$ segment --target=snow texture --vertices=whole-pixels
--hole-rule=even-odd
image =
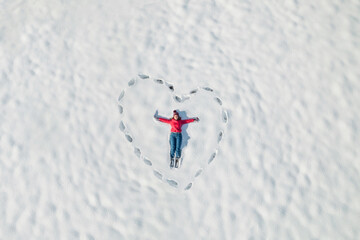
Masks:
[[[0,0],[0,239],[228,239],[360,239],[360,129],[360,36],[360,2],[355,0],[284,1],[210,0],[135,0],[81,0],[77,1],[39,0],[34,1]],[[169,170],[168,149],[169,126],[154,120],[154,113],[169,118],[173,109],[178,109],[185,118],[198,116],[200,121],[186,126],[184,130],[188,137],[181,168]]]

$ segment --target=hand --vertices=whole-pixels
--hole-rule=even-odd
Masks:
[[[193,119],[197,122],[199,121],[199,118],[197,117]]]

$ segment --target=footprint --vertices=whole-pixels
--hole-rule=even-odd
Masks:
[[[153,172],[155,176],[161,180],[162,180],[163,175],[159,172],[155,170]]]
[[[178,185],[179,184],[175,181],[170,179],[168,179],[166,180],[169,185],[173,187],[177,187]]]
[[[211,156],[209,160],[208,159],[208,164],[210,164],[215,158],[217,153],[215,151]]]
[[[188,190],[192,187],[192,183],[189,183],[184,189],[184,190]]]
[[[155,79],[154,81],[159,84],[163,84],[165,82],[163,80],[159,79]]]
[[[202,173],[202,169],[200,169],[196,172],[195,177],[197,177]]]
[[[124,97],[125,93],[123,89],[118,98],[118,101],[122,101],[120,100]]]
[[[123,122],[121,121],[119,125],[120,130],[123,132],[125,130],[125,126]]]
[[[134,150],[135,155],[138,157],[142,156],[141,155],[141,152],[139,148],[135,147]]]
[[[123,107],[120,105],[118,105],[119,113],[122,114],[123,112]]]
[[[150,192],[155,195],[158,195],[158,192],[153,188],[148,186],[147,188],[149,192]]]
[[[211,92],[213,92],[213,89],[209,87],[203,87],[204,90]]]
[[[133,140],[133,138],[129,135],[127,134],[125,135],[127,140],[130,142],[134,141]]]
[[[142,79],[147,79],[150,77],[148,75],[142,74],[138,74],[138,76]]]
[[[226,110],[223,110],[222,113],[222,118],[224,123],[227,123],[228,119],[228,115]]]
[[[143,160],[146,165],[151,166],[152,166],[152,163],[149,159],[145,158]]]
[[[174,96],[174,98],[177,102],[181,103],[182,101],[182,99],[180,97],[176,96]]]
[[[221,131],[218,136],[218,144],[222,139],[223,135],[223,131]]]
[[[190,94],[194,94],[199,90],[195,89],[191,91],[190,90]]]
[[[165,82],[165,85],[172,91],[174,91],[174,89],[173,85]]]
[[[215,100],[219,103],[217,104],[222,105],[222,102],[220,98],[218,97],[215,98]]]
[[[135,79],[131,79],[128,83],[129,88],[130,87],[136,84],[134,83],[136,82]]]

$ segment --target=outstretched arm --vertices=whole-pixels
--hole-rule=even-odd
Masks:
[[[154,115],[154,118],[159,121],[166,123],[170,123],[172,121],[169,119],[162,118],[158,116],[158,111],[157,109]]]
[[[160,117],[156,119],[160,121],[160,122],[169,123],[172,121],[170,119],[160,118]]]
[[[199,121],[199,118],[195,117],[197,118],[185,119],[187,120],[182,120],[180,121],[184,124],[190,123],[195,121]]]

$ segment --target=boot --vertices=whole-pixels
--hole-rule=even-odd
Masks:
[[[175,160],[175,168],[178,168],[179,167],[180,159],[178,156]]]
[[[173,158],[171,158],[170,161],[170,168],[173,168],[174,167],[174,163],[175,159]]]

